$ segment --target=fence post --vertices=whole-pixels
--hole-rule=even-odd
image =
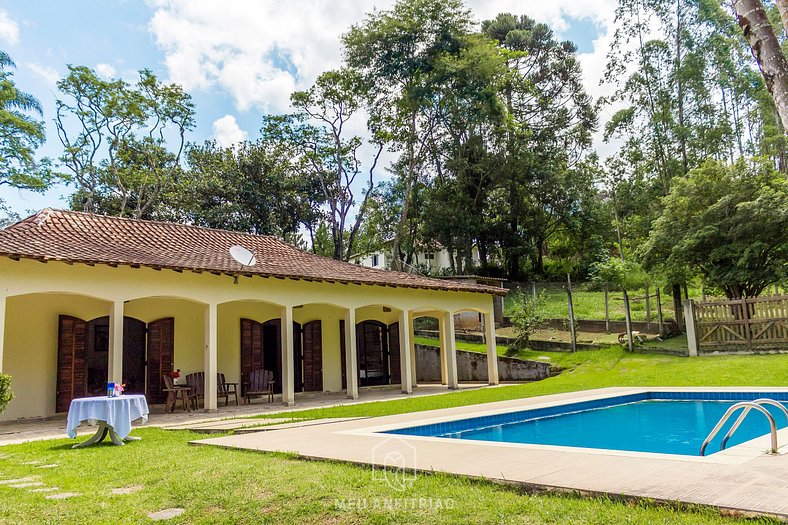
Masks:
[[[665,335],[664,330],[664,324],[663,319],[662,306],[659,286],[657,286],[655,290],[656,299],[657,303],[657,308],[658,322],[659,334],[661,337]]]
[[[567,274],[567,285],[566,289],[568,297],[568,311],[570,327],[571,337],[571,344],[572,352],[577,352],[577,343],[575,325],[575,321],[573,309],[573,303],[571,287],[571,281],[570,276],[571,275]]]
[[[604,284],[605,302],[605,323],[606,333],[610,334],[610,325],[609,302],[609,286],[607,282]]]
[[[650,330],[651,328],[651,314],[650,291],[650,286],[646,284],[645,289],[646,313],[647,329]]]
[[[684,312],[684,320],[687,337],[688,347],[689,357],[698,356],[698,342],[696,326],[695,306],[694,301],[687,299],[683,302]]]
[[[748,311],[748,307],[745,296],[741,298],[742,316],[744,333],[746,340],[747,348],[748,352],[753,350],[752,337],[750,323],[750,316]]]
[[[535,281],[532,281],[532,296],[534,304],[536,304],[537,300],[537,296],[536,283]]]
[[[628,350],[632,353],[634,350],[634,345],[631,322],[631,318],[629,301],[628,294],[626,289],[624,289],[623,294],[625,313],[626,326],[627,336]]]

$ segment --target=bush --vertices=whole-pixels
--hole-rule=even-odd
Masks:
[[[6,408],[9,402],[14,398],[13,394],[10,389],[11,381],[11,376],[6,374],[0,374],[0,413],[2,413]]]
[[[507,354],[511,355],[516,354],[519,350],[528,346],[530,335],[544,322],[544,314],[546,299],[545,291],[543,290],[537,294],[535,301],[531,295],[520,292],[516,293],[511,302],[510,311],[510,319],[516,336],[515,341],[508,346],[507,350]]]

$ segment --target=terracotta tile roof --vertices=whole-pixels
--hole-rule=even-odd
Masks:
[[[339,261],[304,252],[272,237],[180,224],[138,220],[47,208],[0,231],[0,256],[76,263],[141,266],[168,269],[308,280],[455,291],[465,291],[501,295],[506,291],[500,288],[458,283],[398,272],[373,269]],[[253,267],[243,267],[229,255],[229,248],[235,245],[243,246],[255,253],[258,262]]]

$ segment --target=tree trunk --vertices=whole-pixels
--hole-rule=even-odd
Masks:
[[[788,61],[782,51],[769,20],[761,0],[731,0],[737,16],[738,22],[758,64],[768,90],[773,99],[783,125],[783,129],[788,129]],[[784,21],[783,13],[786,1],[782,0],[777,3]]]
[[[683,324],[683,307],[681,293],[681,285],[675,282],[672,286],[672,293],[674,306],[675,318],[678,330],[682,333],[684,331]]]
[[[788,35],[788,0],[775,0],[779,11],[783,26]]]

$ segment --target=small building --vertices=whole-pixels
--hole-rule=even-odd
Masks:
[[[0,231],[0,371],[11,375],[15,397],[0,418],[6,420],[49,416],[66,411],[73,398],[105,393],[106,382],[124,382],[128,393],[143,393],[151,404],[164,402],[163,376],[175,370],[205,373],[205,409],[216,409],[217,373],[243,386],[253,370],[272,370],[283,404],[293,405],[296,391],[346,391],[349,398],[359,397],[359,387],[392,384],[409,393],[416,384],[416,362],[412,335],[414,318],[436,316],[445,335],[441,349],[447,387],[457,388],[456,347],[454,343],[454,314],[468,311],[492,321],[495,300],[507,292],[502,288],[367,268],[306,253],[275,238],[186,225],[129,219],[53,209],[46,209]],[[245,247],[255,258],[240,262],[230,254],[230,247]],[[487,322],[488,354],[495,357],[494,323]],[[498,383],[497,361],[493,357],[488,373],[490,384]]]
[[[411,265],[414,269],[435,275],[450,271],[452,267],[451,259],[451,255],[448,250],[440,246],[434,249],[420,250],[416,251]],[[373,268],[392,269],[392,251],[389,245],[382,249],[353,255],[351,259],[354,263],[363,266]],[[474,246],[472,250],[472,263],[476,268],[480,263],[478,249]]]

